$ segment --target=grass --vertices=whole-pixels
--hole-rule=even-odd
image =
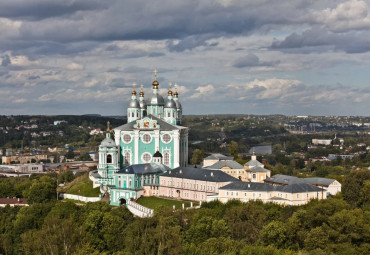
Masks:
[[[95,188],[93,188],[93,184],[91,180],[89,178],[88,173],[78,177],[71,182],[66,184],[65,186],[61,187],[58,188],[58,192],[64,192],[68,194],[72,194],[77,195],[88,197],[97,197],[100,195],[100,191],[99,187]]]
[[[163,206],[163,207],[167,207],[172,208],[174,204],[176,206],[176,210],[177,209],[183,208],[182,207],[183,202],[185,205],[185,207],[190,207],[190,203],[189,201],[177,200],[167,199],[155,197],[151,196],[153,197],[140,197],[136,202],[146,207],[156,210]],[[193,202],[193,206],[195,206],[199,204],[197,202]]]
[[[85,206],[86,203],[82,201],[70,199],[64,199],[61,201],[67,201],[65,202],[69,201],[67,202],[72,202],[76,204],[84,204]]]

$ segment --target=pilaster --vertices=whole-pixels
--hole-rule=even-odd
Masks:
[[[135,160],[135,164],[139,164],[139,132],[141,131],[137,130],[134,130],[135,134],[134,132],[134,146]]]

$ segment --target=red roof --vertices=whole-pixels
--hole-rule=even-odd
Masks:
[[[23,198],[0,198],[0,204],[28,204],[27,199]]]

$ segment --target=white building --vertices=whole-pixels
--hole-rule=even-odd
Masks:
[[[42,164],[13,164],[11,165],[0,165],[0,167],[2,170],[3,171],[11,171],[23,173],[39,173],[44,172],[44,165]]]
[[[312,139],[312,144],[317,145],[330,145],[332,141],[332,139]]]

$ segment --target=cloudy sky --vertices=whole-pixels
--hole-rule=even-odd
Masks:
[[[370,1],[354,0],[345,1],[333,0],[189,0],[185,1],[163,0],[132,0],[0,0],[0,114],[80,114],[97,113],[105,115],[125,115],[133,81],[144,84],[146,96],[150,96],[153,71],[157,67],[161,91],[165,95],[169,82],[179,83],[179,96],[186,114],[229,113],[307,115],[370,115]]]

